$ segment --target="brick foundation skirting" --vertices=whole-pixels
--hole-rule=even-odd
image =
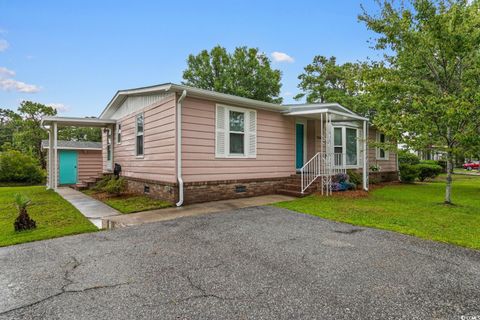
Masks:
[[[177,185],[173,183],[157,181],[140,179],[128,177],[124,177],[127,181],[127,191],[131,193],[140,194],[146,194],[154,198],[165,200],[174,204],[177,200],[178,194],[178,189]]]
[[[288,176],[283,178],[271,178],[253,179],[231,180],[196,182],[188,182],[184,184],[184,204],[189,204],[221,200],[250,197],[264,195],[274,194],[283,187]],[[138,178],[124,177],[127,181],[127,188],[128,192],[140,194],[146,194],[154,198],[162,199],[174,203],[178,201],[178,187],[176,183],[139,179]]]
[[[383,182],[387,182],[398,181],[399,179],[398,171],[389,171],[387,172],[369,172],[369,182],[372,184]]]
[[[250,197],[264,195],[274,194],[284,186],[287,177],[283,178],[255,179],[236,180],[216,181],[201,182],[185,183],[184,188],[184,200],[186,204],[230,199]]]

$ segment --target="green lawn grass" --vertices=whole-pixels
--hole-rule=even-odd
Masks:
[[[84,193],[97,199],[105,203],[115,209],[125,214],[144,211],[158,209],[166,208],[171,206],[170,203],[162,200],[154,199],[145,195],[123,195],[116,197],[107,197],[103,194],[97,193],[92,190],[85,190]]]
[[[45,186],[23,186],[21,187],[0,187],[0,247],[15,244],[58,237],[62,236],[96,231],[98,229],[75,208],[56,193],[50,190],[46,191]],[[32,204],[28,209],[29,215],[36,221],[37,229],[15,233],[13,224],[17,216],[17,210],[13,203],[15,193],[22,193],[32,200]]]
[[[311,196],[292,201],[277,203],[276,206],[336,221],[357,225],[390,230],[427,239],[454,244],[480,250],[480,177],[470,176],[455,176],[453,186],[453,206],[444,205],[443,201],[445,184],[443,176],[433,182],[408,185],[400,184],[387,186],[373,190],[366,198],[350,198],[339,195],[330,197]]]

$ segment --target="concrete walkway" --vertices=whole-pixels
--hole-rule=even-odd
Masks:
[[[261,206],[283,201],[289,201],[297,198],[283,195],[267,195],[265,196],[252,197],[246,198],[217,201],[188,205],[181,207],[168,208],[121,215],[102,218],[102,227],[106,229],[122,228],[124,227],[148,223],[175,219],[180,217],[204,215],[205,214],[230,210],[249,207]]]
[[[68,187],[56,188],[56,192],[69,202],[75,207],[96,226],[100,229],[102,226],[102,218],[119,215],[120,212],[103,203],[84,194],[83,193]]]

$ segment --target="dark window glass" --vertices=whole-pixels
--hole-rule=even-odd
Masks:
[[[385,158],[386,156],[386,154],[385,149],[381,149],[380,147],[379,152],[379,158]],[[386,139],[385,140],[385,136],[384,134],[380,134],[379,137],[380,143],[385,143]]]
[[[136,122],[136,155],[141,157],[144,153],[144,121],[143,114],[139,114],[141,115],[137,115]]]
[[[244,154],[244,134],[234,133],[230,133],[230,154]]]
[[[357,165],[357,130],[355,129],[350,128],[346,128],[346,164],[349,165]]]
[[[143,133],[144,129],[143,127],[144,125],[143,119],[143,115],[138,115],[137,118],[137,134],[142,133]]]
[[[230,131],[239,132],[244,132],[244,113],[240,112],[232,111],[230,111],[230,122],[229,127],[230,125]]]
[[[136,145],[137,146],[136,153],[139,156],[143,155],[143,135],[139,135],[141,136],[137,136]]]
[[[117,129],[117,143],[121,143],[121,124],[118,124]]]
[[[334,145],[337,146],[342,146],[342,128],[334,128]]]

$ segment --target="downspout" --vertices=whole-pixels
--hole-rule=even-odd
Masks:
[[[182,121],[182,102],[187,95],[187,91],[183,89],[183,91],[179,99],[178,99],[176,111],[177,115],[176,119],[177,121],[176,127],[177,129],[177,149],[176,147],[177,155],[176,154],[177,162],[177,175],[179,195],[179,200],[176,204],[177,207],[182,206],[184,199],[184,184],[182,176],[182,125],[181,127]]]

